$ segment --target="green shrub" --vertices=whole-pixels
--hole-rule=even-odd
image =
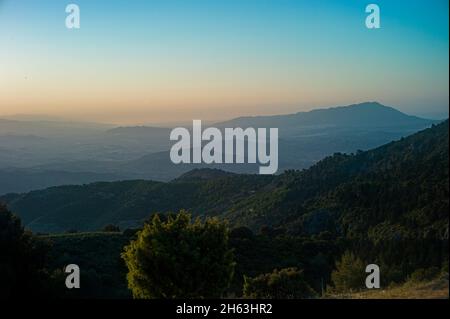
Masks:
[[[361,259],[357,257],[352,253],[347,251],[342,256],[340,260],[336,264],[336,270],[332,272],[331,276],[334,287],[334,291],[340,293],[344,293],[353,291],[357,291],[365,288],[365,280],[367,275],[365,271],[365,265]]]
[[[143,229],[138,233],[137,238],[125,247],[125,251],[122,255],[128,268],[128,285],[133,294],[134,298],[217,298],[221,297],[230,284],[234,270],[233,253],[228,244],[228,227],[216,219],[206,219],[205,223],[198,219],[192,222],[191,216],[182,210],[177,216],[170,215],[165,222],[161,221],[158,215],[154,216],[151,222],[145,224]]]
[[[285,268],[280,270],[275,270],[271,273],[260,275],[254,278],[244,276],[244,281],[243,294],[245,298],[279,299],[302,299],[314,297],[316,294],[306,282],[303,273],[303,271],[296,268]]]

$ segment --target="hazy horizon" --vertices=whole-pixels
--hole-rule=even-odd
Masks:
[[[73,120],[126,125],[153,123],[179,123],[198,118],[211,122],[251,115],[289,114],[318,108],[374,101],[396,108],[405,113],[425,117],[441,117],[448,113],[449,85],[448,38],[448,1],[442,1],[431,7],[426,0],[404,1],[377,1],[381,9],[382,27],[376,31],[365,28],[365,2],[352,0],[311,2],[286,0],[276,1],[180,1],[137,1],[130,5],[112,1],[76,1],[81,10],[81,30],[65,29],[65,3],[52,1],[0,1],[0,59],[0,117],[22,114],[42,115]]]
[[[192,119],[155,122],[143,121],[117,122],[95,121],[91,119],[86,119],[74,117],[59,117],[46,114],[23,114],[12,114],[0,115],[0,119],[4,119],[21,121],[68,122],[93,123],[116,126],[146,126],[165,127],[188,124],[192,123]],[[307,112],[315,110],[332,108],[342,106],[349,106],[352,104],[346,104],[344,105],[335,105],[323,106],[302,111],[284,113],[262,114],[244,114],[239,116],[222,118],[207,120],[203,120],[203,123],[208,124],[231,120],[240,117],[247,117],[281,115],[290,115],[302,112]],[[450,117],[447,109],[447,112],[439,113],[427,113],[421,114],[407,113],[403,112],[407,115],[415,116],[432,120],[444,120]],[[402,112],[403,111],[394,106],[388,105],[384,106],[392,107]],[[365,102],[356,103],[354,104],[370,103],[370,101]]]

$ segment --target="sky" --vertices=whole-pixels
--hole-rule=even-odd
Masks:
[[[295,0],[177,0],[118,1],[94,0],[0,0],[0,116],[19,114],[39,114],[82,120],[128,124],[188,121],[192,119],[221,120],[239,116],[291,113],[329,106],[344,105],[366,101],[377,101],[397,108],[406,113],[430,117],[448,116],[449,87],[449,24],[447,0],[325,0],[317,1]],[[367,29],[365,6],[370,3],[377,3],[381,10],[381,29]],[[81,29],[67,29],[65,8],[70,2],[79,5],[81,13]]]

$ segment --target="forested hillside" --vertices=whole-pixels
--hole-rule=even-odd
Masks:
[[[43,232],[98,230],[109,224],[108,232],[41,236],[53,243],[48,269],[53,270],[57,282],[64,264],[75,261],[85,269],[82,280],[88,288],[79,293],[67,293],[67,297],[130,297],[125,278],[126,269],[120,257],[123,248],[135,235],[137,231],[126,228],[139,228],[156,212],[175,212],[186,207],[199,216],[217,216],[228,221],[230,226],[229,242],[234,252],[236,263],[235,274],[227,292],[227,296],[243,296],[253,289],[250,283],[279,280],[280,276],[297,276],[312,288],[313,297],[328,294],[335,296],[363,289],[364,265],[375,263],[380,266],[382,286],[399,285],[416,285],[436,278],[448,286],[448,162],[449,122],[446,122],[371,151],[354,154],[336,154],[323,160],[308,170],[287,172],[279,176],[240,175],[213,170],[195,170],[169,183],[145,181],[129,181],[58,187],[22,194],[12,194],[2,197],[12,211],[20,215],[30,229]],[[346,284],[349,280],[355,282],[351,287]],[[120,226],[121,232],[112,225]]]
[[[380,236],[388,238],[429,237],[448,238],[448,200],[449,184],[448,121],[434,127],[368,152],[360,152],[356,155],[336,154],[323,160],[310,169],[300,172],[288,172],[272,183],[274,187],[268,191],[263,190],[233,207],[226,215],[233,221],[255,227],[263,225],[279,226],[295,233],[318,233],[326,230],[352,237]]]
[[[411,136],[370,151],[353,154],[336,154],[321,161],[308,170],[287,172],[279,176],[270,177],[254,175],[220,174],[212,170],[198,170],[167,183],[147,181],[130,181],[71,186],[56,187],[24,194],[13,194],[1,197],[15,213],[21,217],[26,226],[36,231],[47,232],[59,232],[71,229],[82,230],[97,230],[108,224],[119,224],[122,228],[135,227],[153,213],[189,209],[196,215],[217,215],[228,218],[234,226],[244,225],[256,230],[263,226],[280,227],[294,234],[312,234],[327,231],[340,235],[355,237],[415,238],[419,236],[442,238],[448,238],[448,121]]]
[[[122,229],[138,227],[153,213],[158,212],[176,211],[185,207],[198,215],[219,215],[235,203],[239,202],[267,184],[273,177],[262,177],[254,175],[227,175],[212,179],[190,178],[188,174],[186,179],[182,177],[170,183],[157,182],[140,180],[141,181],[104,182],[78,186],[61,186],[19,195],[15,194],[6,195],[0,199],[6,202],[12,210],[20,216],[26,226],[35,231],[56,233],[71,230],[85,231],[98,230],[109,224],[118,224]]]

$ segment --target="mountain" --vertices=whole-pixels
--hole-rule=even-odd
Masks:
[[[62,232],[69,229],[88,230],[97,230],[108,224],[119,224],[122,228],[138,226],[153,213],[159,211],[176,211],[182,207],[216,215],[227,209],[231,203],[240,201],[265,185],[272,177],[261,178],[257,176],[236,175],[212,180],[178,181],[167,183],[140,180],[116,182],[103,182],[86,185],[53,187],[40,191],[34,191],[23,194],[11,194],[0,197],[0,201],[4,201],[19,215],[26,226],[35,231],[44,232]]]
[[[366,152],[361,151],[356,154],[338,154],[328,157],[306,170],[298,171],[288,171],[278,176],[242,175],[221,173],[209,170],[197,170],[169,183],[146,181],[131,181],[57,187],[23,194],[11,194],[0,198],[24,220],[26,226],[36,231],[57,232],[70,229],[95,230],[112,223],[125,227],[136,227],[152,213],[188,209],[197,215],[216,215],[227,219],[235,226],[244,225],[256,230],[264,226],[281,229],[293,234],[308,235],[326,232],[352,237],[390,238],[427,237],[448,238],[448,143],[448,121],[400,140]]]
[[[351,237],[358,236],[401,238],[407,237],[414,238],[435,237],[448,239],[449,185],[449,124],[448,120],[443,123],[400,140],[366,152],[359,152],[353,155],[343,154],[336,154],[321,161],[309,169],[301,172],[287,172],[277,180],[277,186],[269,192],[260,192],[233,207],[226,213],[226,217],[232,221],[255,228],[265,225],[284,228],[293,233],[311,234],[326,231],[344,234]]]
[[[61,162],[79,160],[89,158],[109,158],[115,156],[116,150],[111,147],[108,143],[98,143],[96,142],[106,131],[114,126],[104,124],[55,121],[38,121],[12,120],[0,119],[0,169],[7,168],[31,168],[32,166],[45,165],[54,162]],[[51,167],[47,170],[56,170]]]
[[[88,123],[45,121],[24,121],[0,119],[0,169],[9,168],[34,170],[39,172],[57,170],[62,171],[82,173],[95,171],[95,166],[90,163],[100,161],[104,162],[133,160],[153,152],[163,151],[169,149],[169,129],[157,128],[117,128],[111,125]],[[101,168],[100,174],[110,174]],[[76,165],[77,161],[84,165]],[[71,183],[68,179],[64,184]],[[78,166],[83,166],[79,171]]]
[[[219,127],[279,127],[280,131],[279,150],[279,162],[280,172],[287,169],[301,169],[309,167],[316,162],[325,157],[336,152],[354,152],[358,150],[368,150],[428,127],[437,122],[406,115],[392,108],[375,103],[363,103],[355,105],[318,110],[290,115],[262,117],[241,118],[226,122],[215,124]],[[238,173],[256,173],[258,166],[254,165],[175,165],[170,162],[169,145],[166,145],[167,150],[155,152],[150,152],[137,158],[123,161],[102,161],[98,159],[92,160],[55,162],[38,168],[45,169],[57,169],[67,171],[95,171],[112,174],[118,174],[126,176],[131,179],[150,179],[162,181],[169,181],[194,168],[203,168],[207,167],[220,169]],[[160,136],[168,143],[169,129],[145,127],[125,127],[111,130],[107,133],[113,136],[117,144],[122,140],[124,145],[145,145],[152,143],[148,148],[153,150],[158,149],[158,144],[144,140],[153,140],[155,136]]]
[[[58,186],[64,184],[85,184],[100,181],[112,181],[121,180],[120,176],[111,174],[105,174],[89,172],[69,172],[53,170],[47,170],[41,171],[25,169],[0,169],[0,195],[15,192],[28,192],[32,190],[43,189],[54,186]]]
[[[72,137],[70,138],[85,137],[113,128],[113,125],[97,123],[62,121],[38,120],[21,120],[1,119],[0,117],[0,135],[34,135],[42,137],[55,137],[59,138],[64,137]]]
[[[26,174],[40,175],[43,181],[50,179],[59,183],[48,183],[44,182],[37,186],[61,185],[78,183],[69,174],[86,174],[91,171],[109,178],[101,178],[110,182],[115,175],[119,179],[148,179],[167,182],[193,169],[210,168],[223,170],[235,173],[255,174],[258,170],[258,164],[241,164],[237,165],[221,164],[208,165],[204,164],[188,164],[176,165],[171,162],[169,150],[173,143],[169,140],[170,128],[140,126],[132,127],[115,127],[101,124],[45,121],[22,121],[0,120],[0,169],[20,171],[26,169]],[[438,122],[407,115],[394,109],[375,102],[369,102],[354,105],[317,110],[288,115],[240,118],[216,124],[219,128],[230,127],[279,127],[280,132],[279,147],[279,173],[291,169],[306,169],[323,158],[337,152],[348,153],[371,149],[426,128]],[[3,192],[27,191],[31,188],[23,188],[23,173],[15,178],[10,175],[8,187],[3,183]],[[52,176],[44,176],[46,171],[51,172],[55,171],[66,172],[60,175],[68,177],[56,179]],[[91,178],[82,180],[95,181],[93,173]]]
[[[380,128],[397,130],[412,129],[426,126],[436,121],[424,119],[418,117],[407,115],[391,107],[385,106],[377,102],[367,102],[358,104],[313,110],[308,112],[300,112],[295,114],[271,116],[243,117],[216,124],[218,127],[278,127],[282,132],[286,133],[296,129],[300,132],[305,129],[343,128],[348,129],[360,128],[367,129],[380,129]]]

